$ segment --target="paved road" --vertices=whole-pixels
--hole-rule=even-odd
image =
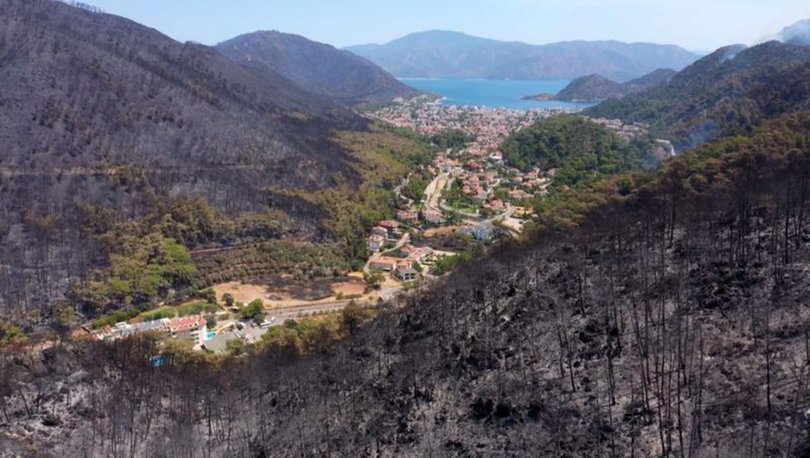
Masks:
[[[341,300],[326,303],[274,308],[267,309],[267,313],[268,317],[275,317],[278,324],[282,324],[285,319],[298,317],[302,314],[307,314],[339,311],[346,307],[352,300]],[[383,302],[393,300],[403,291],[401,287],[383,286],[377,295]]]
[[[350,300],[343,300],[327,303],[309,305],[285,307],[281,308],[272,308],[267,310],[267,314],[272,317],[276,317],[276,320],[283,322],[284,319],[292,318],[296,318],[303,314],[308,313],[306,314],[338,311],[343,309],[349,304]]]
[[[441,196],[449,182],[449,175],[446,173],[441,173],[435,177],[433,181],[425,188],[425,200],[426,208],[436,211],[441,211],[440,204]]]

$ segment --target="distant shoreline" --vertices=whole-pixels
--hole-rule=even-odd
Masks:
[[[526,94],[556,94],[571,83],[567,80],[520,80],[466,79],[412,78],[398,78],[406,84],[425,93],[440,95],[440,99],[435,102],[440,105],[451,106],[471,106],[525,110],[542,109],[554,109],[579,110],[590,105],[573,103],[566,101],[555,100],[551,97],[540,99],[527,99]]]

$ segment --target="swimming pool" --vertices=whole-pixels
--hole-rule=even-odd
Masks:
[[[209,340],[215,337],[216,336],[216,332],[214,331],[208,331],[207,333],[206,340]]]

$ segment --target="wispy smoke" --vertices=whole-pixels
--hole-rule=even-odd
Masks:
[[[807,19],[785,28],[775,38],[786,43],[810,45],[810,19]]]

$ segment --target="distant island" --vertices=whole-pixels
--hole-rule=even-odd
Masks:
[[[556,100],[555,98],[555,94],[545,93],[534,95],[529,95],[521,97],[521,100],[536,101],[552,101]]]

